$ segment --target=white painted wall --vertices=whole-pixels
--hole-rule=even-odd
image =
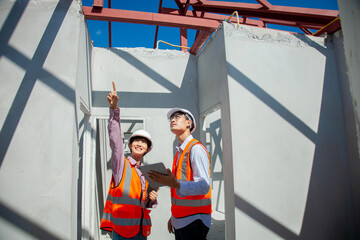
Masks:
[[[234,190],[232,154],[233,149],[230,117],[229,90],[227,76],[225,44],[224,31],[222,26],[220,26],[208,42],[198,57],[198,70],[199,92],[199,107],[201,115],[204,116],[208,115],[214,108],[220,108],[222,139],[222,159],[224,175],[225,215],[225,235],[226,239],[235,239]],[[217,195],[218,191],[214,190],[212,194]]]
[[[86,42],[86,31],[79,1],[0,1],[0,56],[0,86],[0,143],[0,193],[0,239],[76,239],[78,231],[78,195],[79,159],[78,140],[77,122],[81,121],[78,107],[75,103],[75,94],[76,81],[87,80],[85,66],[80,64],[86,57],[86,45],[80,43]]]
[[[202,139],[202,143],[206,146],[209,152],[210,156],[210,170],[212,202],[212,224],[207,239],[210,240],[225,240],[225,196],[224,192],[225,186],[224,177],[225,173],[224,172],[222,140],[221,117],[221,109],[215,108],[212,112],[207,114],[204,119],[204,125],[203,129],[205,137]]]
[[[344,68],[342,82],[344,109],[345,115],[348,150],[351,172],[353,195],[357,220],[356,227],[360,230],[360,173],[360,120],[360,76],[360,55],[359,51],[360,39],[359,25],[360,21],[360,2],[356,0],[343,0],[338,2],[340,13],[340,18],[342,26],[343,38],[343,45],[338,55],[344,56],[341,59],[344,64],[346,64],[346,68]],[[360,233],[358,233],[357,238],[360,238]]]
[[[194,136],[204,141],[202,118],[218,108],[222,111],[208,118],[205,127],[221,118],[222,147],[225,205],[221,198],[213,202],[220,203],[219,212],[225,208],[225,221],[226,239],[357,239],[355,214],[359,212],[358,152],[359,147],[356,103],[358,98],[358,32],[351,28],[359,17],[354,0],[339,2],[344,38],[340,32],[328,38],[312,38],[275,31],[246,27],[239,29],[227,23],[220,27],[197,57],[178,51],[158,51],[147,49],[92,49],[79,1],[49,1],[0,1],[0,8],[0,164],[0,239],[58,239],[99,238],[99,215],[102,210],[97,199],[99,190],[96,161],[96,118],[108,118],[106,95],[112,89],[111,81],[115,80],[120,98],[121,115],[122,119],[143,119],[145,128],[153,135],[154,148],[146,157],[146,163],[163,161],[170,169],[174,154],[175,138],[169,130],[166,114],[169,109],[176,106],[187,108],[194,113],[199,126]],[[149,239],[166,239],[173,238],[167,231],[166,223],[170,215],[170,194],[168,188],[161,188],[158,208],[152,211],[153,229]],[[213,197],[222,191],[216,182]],[[219,166],[214,166],[214,171],[219,170]]]
[[[352,238],[356,232],[349,165],[348,160],[340,81],[333,45],[322,38],[306,37],[302,35],[292,35],[285,32],[241,26],[239,30],[235,25],[224,23],[224,28],[218,30],[199,57],[200,111],[205,111],[220,100],[220,107],[229,105],[229,114],[222,114],[222,127],[229,132],[223,131],[224,166],[229,165],[233,172],[233,183],[226,182],[229,171],[225,176],[226,189],[233,187],[234,201],[225,193],[226,206],[235,204],[235,227],[226,225],[227,239],[309,239],[309,237],[326,238],[330,236],[336,238]],[[224,81],[211,80],[216,65],[220,73],[227,72],[228,96]],[[226,68],[221,64],[216,64],[216,56],[225,56]],[[216,54],[217,47],[221,48],[224,37],[225,55]],[[231,154],[225,152],[226,140],[233,146]],[[215,83],[209,91],[205,82],[208,78]],[[212,96],[223,96],[223,102],[228,97],[229,104],[223,104],[220,97],[214,99]],[[200,67],[210,65],[205,73]],[[232,216],[226,215],[226,223]],[[348,223],[342,226],[338,221]],[[225,154],[233,155],[226,159]],[[232,231],[235,231],[235,237],[231,236]],[[214,42],[220,43],[216,48]]]
[[[235,190],[236,234],[237,238],[254,239],[276,239],[275,234],[261,224],[259,219],[254,219],[244,213],[241,204],[248,204],[254,211],[258,211],[284,226],[292,232],[299,234],[305,209],[307,192],[315,146],[311,139],[305,137],[303,131],[317,132],[323,83],[324,67],[324,56],[317,56],[317,51],[309,48],[295,37],[289,34],[270,31],[261,31],[254,33],[255,28],[244,28],[237,30],[229,25],[225,25],[225,36],[229,81],[231,116],[233,135],[233,142],[238,146],[234,151],[234,170],[237,174],[234,180]],[[310,129],[297,129],[296,122],[288,122],[293,117]],[[314,64],[309,62],[308,58],[315,59]],[[287,40],[291,44],[284,44],[283,39]]]

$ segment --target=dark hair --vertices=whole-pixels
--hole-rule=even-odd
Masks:
[[[133,144],[131,143],[135,140],[142,139],[146,140],[148,148],[148,149],[152,147],[150,146],[152,146],[150,141],[146,138],[141,136],[134,136],[136,137],[132,137],[129,142],[129,144]]]

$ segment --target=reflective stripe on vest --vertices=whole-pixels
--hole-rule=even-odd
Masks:
[[[103,213],[103,217],[102,218],[106,220],[110,220],[112,222],[116,225],[121,226],[128,226],[139,225],[141,219],[140,218],[136,219],[132,218],[127,219],[125,218],[117,218],[113,217],[113,215],[109,213]],[[145,226],[151,226],[151,220],[149,219],[143,219],[142,225]]]
[[[149,214],[150,210],[144,209],[148,184],[146,181],[145,191],[142,190],[140,178],[137,173],[135,167],[132,167],[128,159],[125,159],[123,174],[122,178],[118,186],[115,186],[114,178],[112,178],[100,226],[101,229],[111,231],[116,231],[121,236],[128,238],[132,237],[138,234],[140,229],[140,225],[142,225],[142,232],[144,236],[148,236],[151,231],[151,222]],[[141,195],[143,199],[140,199]]]
[[[206,195],[202,195],[188,196],[181,198],[176,194],[176,190],[173,188],[171,189],[172,215],[177,218],[184,217],[200,213],[206,214],[210,214],[212,212],[211,207],[211,188]],[[198,140],[192,139],[186,146],[184,150],[180,156],[178,161],[178,152],[177,152],[173,162],[173,166],[172,171],[176,178],[181,181],[193,181],[193,172],[191,168],[190,155],[191,150],[193,146],[197,144],[201,144]],[[208,153],[209,163],[209,174],[210,172],[210,157]],[[203,145],[199,145],[201,146],[206,150]]]
[[[140,204],[139,199],[136,199],[128,197],[117,197],[111,196],[110,193],[107,197],[107,201],[109,201],[113,203],[114,204],[122,204],[133,205],[140,206]]]
[[[179,206],[184,206],[191,207],[189,206],[197,207],[206,206],[211,204],[211,199],[202,199],[198,200],[190,199],[177,199],[172,197],[172,204]]]

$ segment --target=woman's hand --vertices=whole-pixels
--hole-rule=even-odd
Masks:
[[[116,87],[114,81],[112,81],[113,89],[114,90],[110,92],[107,97],[108,103],[109,101],[110,108],[115,109],[117,108],[118,97],[116,91]]]
[[[158,194],[159,188],[155,191],[156,190],[152,190],[149,194],[149,198],[151,201],[155,201],[158,196]]]

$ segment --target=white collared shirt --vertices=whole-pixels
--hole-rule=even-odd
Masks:
[[[176,190],[179,197],[181,197],[206,194],[209,190],[210,186],[209,165],[209,161],[208,154],[202,146],[196,144],[192,148],[190,154],[190,159],[191,165],[193,172],[193,177],[194,181],[180,182],[180,189]],[[173,215],[171,218],[171,222],[175,229],[179,229],[184,227],[194,221],[198,219],[202,220],[205,225],[209,228],[211,227],[211,214],[197,214],[182,218],[175,218]],[[181,145],[176,147],[178,152],[178,156],[176,161],[178,162],[181,155],[187,144],[194,138],[190,134],[186,139]]]

